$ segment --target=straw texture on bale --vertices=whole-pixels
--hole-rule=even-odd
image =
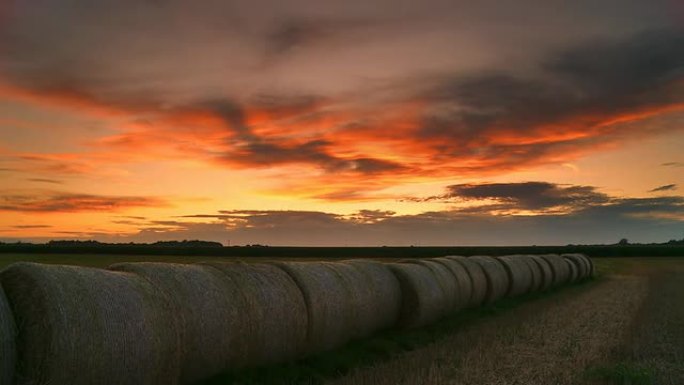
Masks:
[[[543,291],[547,290],[553,286],[554,281],[554,277],[552,269],[550,263],[538,255],[529,255],[530,259],[538,266],[541,272],[541,281],[539,289]]]
[[[502,256],[496,258],[504,267],[508,276],[509,284],[507,292],[507,296],[518,296],[529,292],[533,284],[532,277],[532,272],[528,266],[523,260],[521,256]]]
[[[16,362],[16,346],[15,342],[16,334],[16,327],[13,315],[3,289],[0,285],[0,385],[12,385],[13,381]]]
[[[164,385],[177,384],[179,376],[178,331],[175,318],[169,318],[169,300],[144,279],[132,274],[80,267],[18,263],[10,266],[0,273],[0,277],[18,327],[17,343],[19,359],[15,381],[17,385],[32,384],[106,385],[135,384]]]
[[[367,337],[378,331],[393,325],[396,320],[388,323],[385,317],[378,317],[377,311],[381,309],[383,301],[387,299],[381,297],[382,293],[374,292],[371,284],[370,277],[356,264],[340,262],[322,262],[328,266],[337,274],[347,290],[350,301],[351,320],[349,325],[350,329],[350,339],[358,339]],[[395,316],[398,316],[398,308],[400,304],[400,290],[398,286],[398,281],[395,281],[397,290],[386,300],[395,301],[396,309]]]
[[[507,294],[510,283],[507,272],[501,263],[495,259],[489,256],[474,256],[468,258],[471,260],[479,264],[482,268],[487,279],[487,292],[484,303],[490,303],[502,298]]]
[[[579,280],[579,270],[577,266],[574,261],[570,260],[571,259],[564,258],[564,262],[568,265],[569,273],[568,283],[573,283]]]
[[[442,287],[438,284],[438,280],[435,276],[433,271],[426,266],[421,264],[405,263],[389,263],[387,265],[397,278],[400,284],[402,295],[402,303],[398,322],[398,326],[405,328],[409,328],[423,326],[432,323],[450,311],[447,297]]]
[[[542,283],[543,278],[542,275],[543,273],[540,266],[534,261],[530,255],[520,255],[516,257],[518,257],[527,265],[531,272],[532,284],[530,290],[532,292],[536,292],[541,290],[543,282]]]
[[[178,319],[180,329],[181,383],[192,384],[230,369],[292,359],[301,355],[306,333],[306,310],[301,292],[289,276],[275,267],[260,265],[235,264],[195,265],[163,263],[127,263],[110,266],[112,270],[134,273],[146,279],[156,288],[171,298],[173,307],[167,316]]]
[[[466,271],[472,284],[472,290],[470,300],[468,306],[473,307],[481,305],[485,300],[487,293],[488,282],[482,267],[477,263],[463,256],[447,256],[446,259],[454,261],[460,264]]]
[[[364,311],[368,313],[370,306],[362,303],[364,295],[368,296],[367,289],[368,283],[360,272],[352,266],[338,263],[326,262],[273,262],[274,265],[282,269],[290,275],[297,284],[303,295],[307,310],[308,328],[307,326],[306,353],[321,352],[339,347],[367,332],[367,326],[362,324],[368,320],[360,319]],[[362,309],[362,305],[368,308]]]
[[[456,294],[455,311],[466,307],[470,304],[473,288],[473,284],[471,279],[463,265],[453,260],[445,258],[434,258],[433,261],[440,263],[446,267],[452,274],[456,284]]]
[[[362,306],[366,309],[361,318],[365,321],[363,336],[365,336],[369,333],[393,327],[397,322],[401,305],[402,295],[398,279],[396,277],[385,264],[376,261],[366,260],[352,260],[343,262],[352,266],[362,273],[364,281],[357,284],[361,287],[367,287]]]
[[[552,286],[558,286],[567,283],[570,277],[570,271],[569,266],[561,256],[554,254],[545,254],[539,256],[549,263],[553,274],[553,282]]]
[[[225,325],[233,340],[228,362],[233,364],[231,368],[263,365],[292,360],[305,355],[308,321],[306,303],[301,291],[292,277],[276,266],[264,264],[228,263],[203,263],[202,265],[216,269],[220,273],[227,291],[226,295],[235,301],[234,311],[240,317],[234,325]]]
[[[459,289],[456,280],[450,270],[446,266],[439,262],[433,260],[421,259],[407,259],[400,262],[407,263],[420,264],[431,270],[437,283],[443,290],[446,304],[446,312],[454,311],[459,309],[458,305],[459,303]]]
[[[584,255],[580,254],[563,254],[562,257],[573,262],[579,270],[579,279],[583,279],[589,277],[591,268],[590,264],[588,260]]]

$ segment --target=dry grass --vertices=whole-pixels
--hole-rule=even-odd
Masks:
[[[673,385],[680,385],[684,383],[684,263],[670,263],[662,267],[658,263],[631,269],[628,273],[648,276],[649,282],[648,294],[632,324],[628,336],[612,356],[589,372],[596,384]]]
[[[0,385],[11,385],[13,381],[16,359],[16,327],[13,316],[3,289],[0,286]]]
[[[612,279],[598,284],[569,289],[532,303],[525,304],[506,314],[499,315],[455,333],[432,345],[405,354],[395,359],[372,367],[359,369],[349,375],[328,383],[337,385],[432,384],[576,384],[582,382],[582,369],[610,354],[621,341],[621,335],[637,312],[647,292],[647,280],[637,277]]]

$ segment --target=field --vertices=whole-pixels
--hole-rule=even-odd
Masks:
[[[390,331],[365,340],[354,342],[336,351],[320,354],[295,363],[246,370],[212,379],[206,385],[235,384],[473,384],[684,384],[684,258],[652,258],[594,258],[598,274],[595,280],[541,294],[531,294],[456,314],[429,327],[408,331]],[[117,262],[144,261],[185,262],[238,260],[233,257],[76,255],[0,254],[0,268],[17,261],[27,261],[104,267]]]

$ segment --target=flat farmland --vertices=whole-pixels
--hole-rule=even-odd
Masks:
[[[296,362],[241,370],[213,378],[202,385],[257,384],[318,384],[333,385],[370,384],[527,384],[684,384],[684,257],[633,257],[628,258],[593,258],[596,270],[595,279],[541,293],[534,293],[459,312],[427,327],[408,330],[390,330],[368,338],[350,343],[340,349],[318,354]],[[261,262],[297,258],[265,257],[111,255],[103,254],[62,255],[18,254],[0,254],[0,268],[19,261],[101,267],[123,262],[160,262],[185,263],[227,261]],[[306,257],[300,259],[309,260],[338,259]]]

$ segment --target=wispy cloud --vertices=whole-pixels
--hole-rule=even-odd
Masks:
[[[156,197],[130,196],[106,196],[58,192],[54,193],[14,194],[0,194],[0,211],[6,211],[40,213],[62,213],[85,212],[113,212],[122,211],[133,208],[150,207],[168,207],[169,203],[164,199]]]
[[[660,192],[673,191],[677,189],[677,184],[670,184],[666,185],[663,185],[649,190],[649,192]]]

